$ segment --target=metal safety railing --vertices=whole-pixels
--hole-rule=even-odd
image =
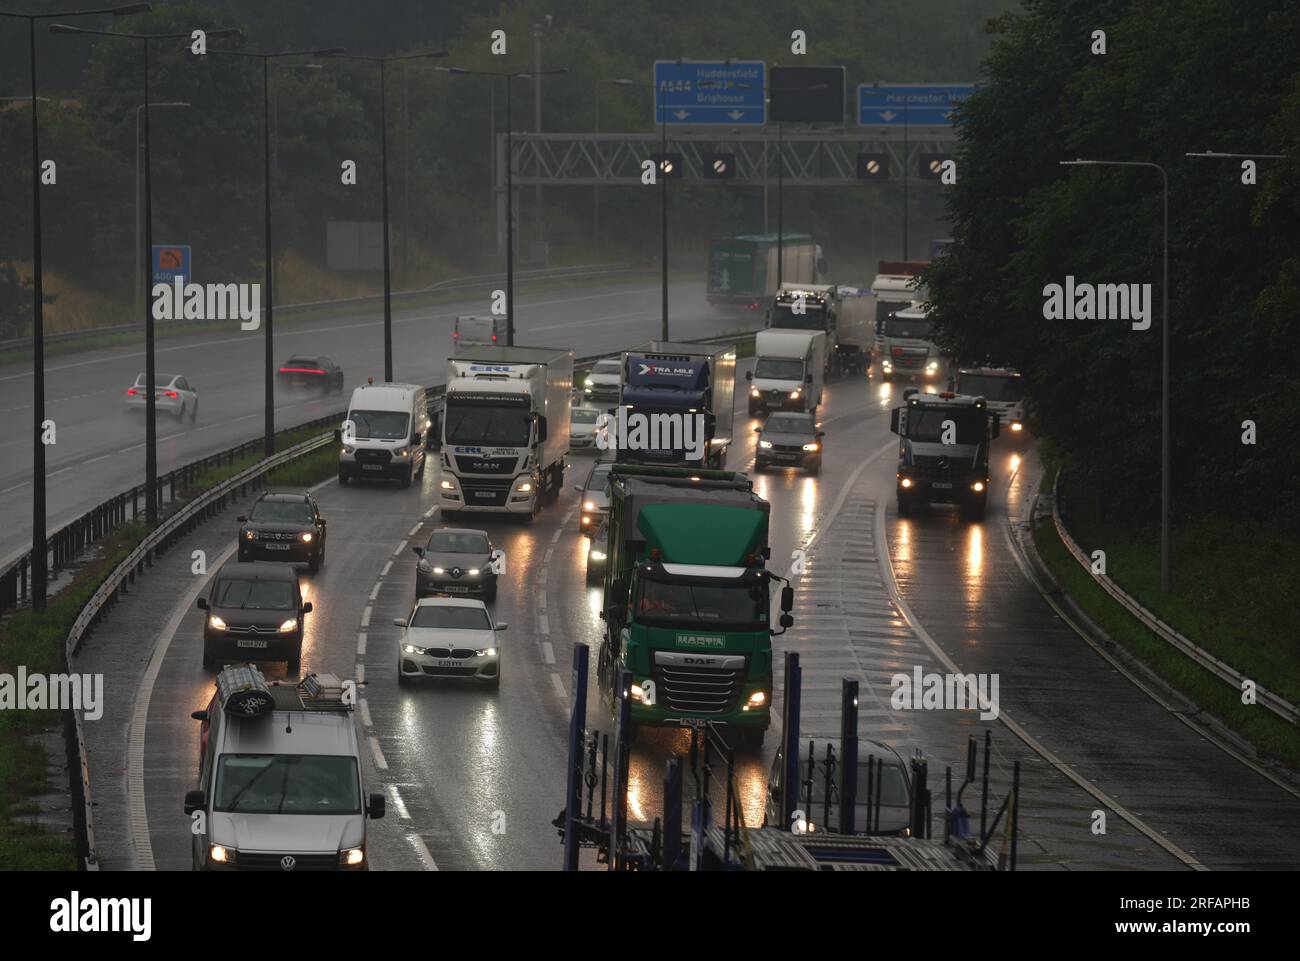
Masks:
[[[1154,634],[1194,662],[1240,692],[1245,682],[1251,679],[1215,655],[1201,647],[1151,612],[1107,575],[1095,570],[1091,559],[1069,533],[1064,524],[1061,513],[1061,480],[1064,470],[1059,470],[1053,485],[1052,516],[1056,531],[1062,542],[1082,567],[1102,589]],[[1300,725],[1300,708],[1254,681],[1256,701],[1278,716],[1294,725]]]

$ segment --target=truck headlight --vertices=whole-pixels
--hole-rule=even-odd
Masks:
[[[221,845],[211,844],[209,847],[209,859],[215,863],[226,864],[233,862],[234,858],[234,851]]]
[[[751,388],[751,392],[750,396],[753,398],[761,398],[761,392],[756,388]]]
[[[773,447],[773,443],[769,441],[760,439],[759,443],[759,447],[765,449],[769,449]]]
[[[766,693],[763,691],[757,691],[752,693],[748,699],[748,704],[755,707],[760,706],[766,703]]]
[[[797,399],[801,393],[800,389],[796,389],[791,391],[790,395],[791,399]]]
[[[984,482],[975,481],[972,485],[972,489],[976,492],[983,492],[985,488]]]
[[[1014,432],[1018,432],[1023,430],[1023,426],[1022,422],[1018,421],[1012,421],[1010,425],[1010,429]]]
[[[440,482],[440,488],[444,490],[454,490],[455,486],[454,482],[443,478]]]
[[[340,864],[346,866],[357,866],[363,863],[365,859],[365,852],[363,847],[356,847],[340,851],[339,856]]]
[[[216,615],[214,614],[208,616],[208,626],[215,630],[222,631],[226,630],[227,626],[223,619]]]
[[[630,698],[634,701],[643,702],[645,698],[643,688],[637,684],[632,684],[630,688]]]
[[[420,572],[426,573],[430,573],[434,570],[427,560],[421,559],[417,565]]]
[[[282,633],[289,633],[297,630],[298,624],[297,617],[286,620],[279,626],[278,631]]]
[[[584,379],[584,386],[589,389],[594,386],[594,380],[589,376]]]
[[[588,553],[591,559],[599,561],[604,561],[607,556],[605,552],[594,548]]]
[[[531,492],[533,488],[530,482],[525,481],[519,485],[518,490],[519,492],[524,493]]]
[[[936,371],[938,367],[938,363],[934,361],[927,362],[926,368],[927,372],[932,372]]]
[[[410,449],[406,447],[402,447],[394,450],[393,455],[396,458],[403,458],[409,455]]]
[[[912,486],[912,482],[910,478],[905,477],[900,479],[900,486],[904,488],[909,488]]]
[[[341,449],[341,453],[345,455],[352,455],[356,449],[353,447],[344,445]]]

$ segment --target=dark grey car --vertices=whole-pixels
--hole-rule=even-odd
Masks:
[[[488,534],[481,530],[456,528],[442,528],[433,532],[425,546],[412,549],[421,558],[417,566],[415,599],[442,594],[453,596],[477,596],[488,602],[494,601],[497,593],[497,579],[503,552],[493,548]]]
[[[771,466],[780,467],[791,466],[804,468],[811,474],[815,475],[819,472],[822,460],[824,435],[812,414],[796,412],[778,412],[770,415],[762,427],[754,429],[759,434],[756,451],[754,468],[757,472]]]
[[[303,601],[301,583],[293,567],[274,563],[228,561],[214,578],[208,596],[197,599],[197,607],[205,613],[203,640],[203,663],[205,668],[238,661],[285,661],[290,671],[297,671],[301,656],[305,615],[312,611],[312,603]]]

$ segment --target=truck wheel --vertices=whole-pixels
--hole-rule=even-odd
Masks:
[[[338,482],[341,487],[345,486],[349,483],[349,479],[347,475],[341,470],[339,470],[338,475]]]
[[[414,469],[413,465],[409,465],[401,478],[401,486],[404,488],[409,488],[412,484]]]

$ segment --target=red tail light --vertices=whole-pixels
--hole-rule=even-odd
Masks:
[[[137,395],[137,390],[133,387],[128,389],[127,394],[129,396],[133,396]]]
[[[319,374],[323,374],[327,373],[323,369],[307,368],[295,368],[284,367],[279,368],[279,372],[284,373],[293,372]]]
[[[497,336],[494,332],[491,337],[492,341],[496,341],[497,340]]]
[[[164,393],[166,397],[174,398],[178,397],[178,393],[175,391],[165,391]]]

